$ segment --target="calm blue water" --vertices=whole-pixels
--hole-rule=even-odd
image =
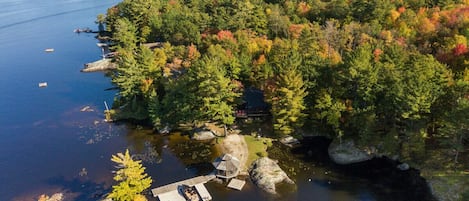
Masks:
[[[155,180],[153,186],[157,186],[194,176],[196,171],[186,167],[176,155],[168,149],[162,148],[167,138],[151,135],[151,133],[130,129],[124,125],[102,123],[104,106],[103,101],[112,102],[115,91],[104,91],[111,86],[110,80],[101,73],[84,74],[79,72],[83,64],[100,58],[100,50],[96,45],[94,35],[73,33],[74,28],[85,27],[97,28],[94,22],[96,14],[105,13],[107,8],[119,1],[115,0],[36,0],[32,1],[20,0],[0,0],[0,7],[0,200],[36,200],[40,194],[65,193],[67,200],[96,200],[96,197],[106,192],[112,184],[112,175],[113,165],[110,161],[111,155],[129,148],[135,153],[144,153],[152,149],[159,153],[160,163],[145,163],[148,172]],[[249,183],[242,192],[226,190],[223,186],[213,183],[207,185],[216,200],[375,200],[374,191],[367,189],[368,182],[342,176],[314,176],[314,171],[324,171],[324,167],[293,177],[299,185],[295,191],[287,190],[278,197],[267,196]],[[343,181],[344,185],[331,187],[327,182],[332,178]],[[48,88],[38,88],[38,82],[48,82]],[[94,111],[84,112],[79,111],[87,105]],[[49,53],[43,52],[47,48],[54,48],[55,52]],[[315,182],[307,181],[309,173]]]

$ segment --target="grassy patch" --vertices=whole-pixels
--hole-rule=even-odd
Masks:
[[[253,161],[262,156],[268,156],[267,149],[268,147],[272,146],[272,139],[263,137],[259,138],[256,137],[251,135],[244,135],[244,138],[246,142],[248,149],[248,156],[246,165],[249,166],[251,165]]]

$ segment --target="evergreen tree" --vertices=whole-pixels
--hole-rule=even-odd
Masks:
[[[113,39],[116,43],[117,47],[119,47],[129,51],[132,51],[136,49],[137,38],[136,33],[137,31],[135,25],[132,24],[128,19],[124,18],[120,18],[116,20],[115,31],[114,29]]]
[[[315,113],[315,118],[319,120],[324,124],[331,127],[332,132],[341,140],[344,133],[341,127],[341,123],[342,113],[345,111],[346,107],[342,101],[338,100],[331,96],[328,90],[324,89],[318,94],[318,98],[316,100],[316,104],[314,105]]]
[[[165,85],[165,95],[162,99],[161,102],[156,99],[153,100],[150,106],[150,112],[154,125],[159,126],[164,126],[167,124],[173,125],[177,125],[180,123],[185,123],[193,121],[200,117],[200,113],[198,109],[197,110],[198,105],[196,105],[196,95],[195,88],[189,80],[188,75],[184,75],[176,80],[169,80]]]
[[[374,58],[372,53],[373,51],[370,45],[366,44],[359,47],[346,58],[346,63],[344,64],[345,72],[342,76],[343,81],[346,88],[345,96],[348,101],[347,110],[350,114],[352,119],[347,130],[351,130],[353,132],[357,132],[362,138],[371,137],[375,132],[373,128],[376,122],[375,118],[376,96],[383,88],[379,85],[378,85],[379,71],[378,65],[373,65],[380,60],[378,60],[379,55]],[[377,49],[373,52],[378,52],[382,50]]]
[[[119,94],[120,96],[117,102],[118,105],[123,106],[120,114],[121,118],[128,119],[144,120],[148,118],[148,102],[156,97],[156,88],[158,87],[161,76],[162,66],[155,58],[153,52],[145,46],[139,46],[136,56],[133,51],[122,48],[118,49],[119,53],[117,57],[117,70],[112,79],[113,83],[118,86],[120,90]]]
[[[191,67],[189,72],[191,77],[194,89],[196,101],[195,104],[198,109],[201,118],[208,120],[212,120],[220,122],[224,124],[232,124],[235,119],[233,112],[233,107],[235,104],[237,99],[241,95],[235,90],[238,88],[230,79],[226,77],[226,71],[222,68],[217,60],[211,58],[205,57]]]
[[[469,113],[469,102],[467,95],[469,92],[469,70],[466,70],[462,78],[455,80],[455,83],[449,88],[444,97],[446,98],[439,100],[444,102],[441,102],[438,108],[435,108],[436,112],[433,113],[440,114],[441,122],[439,122],[442,126],[439,135],[444,139],[440,142],[445,146],[443,147],[448,147],[454,150],[454,162],[458,164],[458,160],[460,152],[464,151],[464,140],[469,139],[469,118],[467,118]]]
[[[273,124],[275,132],[286,135],[293,133],[295,129],[300,128],[303,124],[304,117],[307,116],[302,112],[305,108],[304,102],[304,98],[307,94],[304,86],[303,79],[297,68],[301,60],[299,56],[296,52],[291,52],[290,57],[279,66],[278,72],[275,78],[275,83],[271,86],[269,86],[268,93],[268,101],[272,106],[271,110],[273,118]]]
[[[111,160],[116,163],[118,169],[115,173],[114,180],[120,183],[113,186],[113,190],[107,197],[117,201],[127,201],[142,200],[146,200],[144,196],[140,194],[143,192],[143,191],[151,186],[152,180],[145,172],[144,174],[145,167],[142,166],[141,161],[134,161],[130,155],[128,148],[124,154],[118,153],[112,156]]]

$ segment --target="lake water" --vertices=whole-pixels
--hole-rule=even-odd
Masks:
[[[101,51],[96,45],[95,35],[72,33],[75,28],[89,27],[95,29],[95,16],[119,1],[115,0],[37,0],[33,1],[19,0],[1,0],[0,5],[0,164],[0,200],[5,201],[13,200],[23,201],[36,200],[40,194],[51,194],[57,192],[64,192],[67,200],[95,200],[102,194],[107,192],[113,183],[112,176],[113,165],[110,159],[111,155],[129,148],[134,153],[142,154],[148,174],[154,178],[153,187],[192,177],[200,173],[200,169],[196,166],[189,164],[170,146],[165,146],[171,143],[168,137],[157,136],[144,129],[137,129],[124,125],[103,123],[104,100],[111,104],[116,91],[106,89],[112,87],[110,80],[101,73],[79,73],[84,63],[99,59]],[[387,188],[373,188],[374,184],[369,180],[329,171],[328,167],[306,162],[302,174],[292,175],[297,184],[296,188],[280,185],[280,196],[268,196],[248,182],[243,191],[228,190],[219,184],[210,183],[206,185],[216,201],[237,200],[313,200],[318,201],[339,200],[393,200],[384,196]],[[47,82],[48,86],[44,88],[37,87],[39,82]],[[55,52],[45,53],[46,48],[54,48]],[[80,111],[88,105],[91,111]]]

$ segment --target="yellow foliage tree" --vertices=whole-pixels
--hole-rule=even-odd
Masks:
[[[140,194],[145,190],[151,186],[152,180],[145,172],[144,174],[145,167],[142,166],[141,161],[134,161],[130,155],[128,148],[125,153],[118,153],[112,156],[111,161],[117,163],[117,170],[113,179],[119,183],[113,186],[113,191],[107,196],[115,201],[146,201],[146,197]]]

